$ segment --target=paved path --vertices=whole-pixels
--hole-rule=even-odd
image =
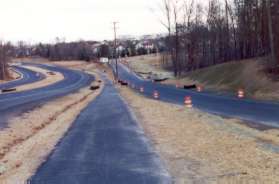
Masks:
[[[32,184],[41,184],[45,183],[54,184],[144,184],[171,183],[170,178],[161,163],[159,158],[152,148],[149,142],[145,137],[143,132],[112,85],[110,83],[105,86],[103,93],[83,111],[74,123],[72,128],[57,146],[53,153],[49,157],[47,161],[40,167],[35,175],[30,180]]]

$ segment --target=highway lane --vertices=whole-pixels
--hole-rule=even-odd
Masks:
[[[144,87],[144,91],[143,95],[147,97],[152,98],[154,90],[158,91],[160,95],[160,100],[181,105],[184,104],[184,100],[185,96],[191,96],[193,103],[194,107],[210,113],[216,114],[221,116],[233,118],[238,118],[242,120],[248,121],[249,123],[260,124],[279,128],[279,104],[277,103],[260,101],[249,99],[239,99],[236,97],[225,95],[221,95],[215,94],[211,92],[199,92],[191,90],[178,89],[174,86],[169,85],[165,85],[157,83],[152,83],[151,81],[143,80],[125,66],[121,64],[119,66],[119,75],[120,79],[125,80],[132,84],[136,85],[138,92],[140,87]]]
[[[27,84],[39,81],[45,79],[46,76],[40,73],[35,72],[31,70],[24,68],[20,66],[12,66],[13,69],[17,72],[21,74],[21,78],[19,79],[4,83],[0,84],[0,90],[5,89],[14,88],[18,86]]]
[[[29,181],[30,184],[41,184],[45,183],[58,184],[152,184],[171,184],[171,178],[162,164],[159,157],[152,148],[151,144],[146,138],[143,131],[140,127],[112,84],[107,79],[103,92],[81,113],[65,136],[58,144],[53,152],[41,166],[33,177]]]
[[[49,65],[37,64],[30,64],[28,65],[40,67],[51,71],[58,72],[64,75],[64,79],[61,81],[48,86],[37,89],[26,91],[13,93],[1,94],[0,97],[0,128],[5,128],[7,125],[7,119],[11,117],[27,111],[33,108],[41,105],[46,102],[55,98],[63,96],[71,93],[77,91],[77,90],[90,84],[94,79],[94,77],[88,74],[78,71],[68,69],[61,67]]]

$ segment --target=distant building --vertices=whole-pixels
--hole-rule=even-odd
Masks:
[[[109,62],[109,58],[102,57],[101,59],[100,57],[100,63],[108,63]]]

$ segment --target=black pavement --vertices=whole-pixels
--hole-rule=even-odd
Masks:
[[[80,115],[74,123],[72,127],[64,138],[60,142],[44,164],[39,168],[37,172],[30,180],[30,184],[42,184],[46,183],[51,184],[144,184],[171,183],[171,179],[161,163],[160,159],[153,149],[150,143],[146,138],[143,131],[139,126],[127,107],[118,94],[115,88],[108,81],[101,95],[96,98]]]

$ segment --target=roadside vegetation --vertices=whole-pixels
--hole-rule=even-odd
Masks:
[[[180,76],[187,72],[196,70],[202,68],[228,62],[234,60],[240,60],[258,57],[267,57],[268,65],[269,72],[278,74],[279,54],[279,16],[278,12],[279,6],[279,1],[275,0],[257,0],[253,1],[247,0],[209,0],[208,6],[195,0],[184,0],[180,1],[170,0],[162,0],[161,8],[163,15],[161,15],[161,21],[168,32],[166,39],[166,50],[165,55],[171,56],[172,68],[175,76]]]
[[[206,90],[236,94],[237,90],[242,89],[245,91],[245,95],[249,97],[264,100],[279,100],[279,78],[266,70],[266,66],[269,66],[266,57],[256,58],[239,61],[233,61],[188,72],[179,77],[175,77],[170,68],[166,68],[162,63],[162,56],[158,55],[147,55],[145,56],[133,57],[125,59],[123,63],[128,66],[140,76],[144,78],[150,78],[154,77],[161,78],[166,78],[168,79],[162,83],[176,85],[190,85],[194,84],[201,85]]]

